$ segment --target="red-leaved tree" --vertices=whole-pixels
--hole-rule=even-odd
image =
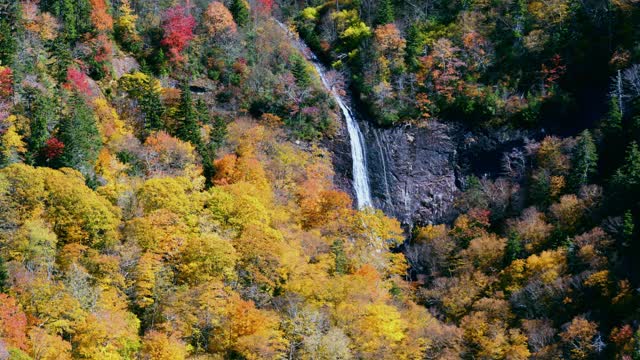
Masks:
[[[0,294],[0,342],[3,342],[9,346],[18,348],[22,350],[26,350],[28,341],[26,336],[27,322],[26,316],[20,309],[15,299],[5,294]]]
[[[89,83],[87,77],[85,73],[75,68],[70,67],[67,72],[67,83],[63,86],[69,90],[77,90],[80,94],[88,96],[93,96],[93,92]]]
[[[0,98],[6,98],[12,95],[13,91],[13,76],[11,68],[5,67],[0,66]]]
[[[258,9],[259,13],[266,16],[271,14],[274,2],[272,1],[274,0],[258,0]]]
[[[160,44],[167,47],[169,51],[170,59],[174,62],[183,62],[184,60],[182,53],[194,36],[193,32],[196,25],[196,21],[189,13],[187,8],[183,6],[174,6],[166,11],[163,16],[162,27],[164,31],[164,37]]]
[[[49,161],[54,159],[58,157],[63,153],[64,149],[64,145],[61,141],[54,137],[52,137],[46,141],[45,146],[43,150],[43,154],[45,158]]]

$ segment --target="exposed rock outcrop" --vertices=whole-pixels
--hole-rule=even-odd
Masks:
[[[383,129],[361,121],[359,123],[364,136],[367,149],[367,164],[374,205],[389,215],[397,218],[407,229],[416,224],[422,224],[451,220],[454,197],[458,190],[456,185],[458,160],[453,126],[433,121],[426,127],[405,126]],[[328,142],[327,147],[331,150],[336,175],[334,182],[343,190],[353,195],[351,154],[346,129],[341,129],[334,139]]]
[[[416,224],[421,224],[450,220],[455,194],[458,190],[456,185],[457,163],[457,155],[452,126],[433,121],[424,127],[404,126],[387,129],[377,128],[367,124],[361,124],[367,143],[369,174],[375,205],[386,213],[397,218],[404,225],[410,227]]]
[[[139,70],[140,66],[137,61],[133,57],[129,56],[121,56],[113,58],[112,62],[114,73],[115,78],[118,79],[124,75]]]

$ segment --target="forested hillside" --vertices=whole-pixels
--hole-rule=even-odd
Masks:
[[[396,0],[309,1],[237,0],[0,0],[0,360],[124,359],[640,359],[640,226],[640,66],[640,4],[635,0],[591,1],[565,0],[464,1]],[[532,131],[546,127],[560,131],[505,152],[500,177],[461,173],[455,222],[429,225],[429,219],[408,230],[376,208],[357,209],[347,189],[338,189],[330,143],[346,133],[336,95],[353,95],[353,105],[378,125],[428,128],[436,121],[470,129]],[[323,82],[293,38],[297,33],[330,69]]]

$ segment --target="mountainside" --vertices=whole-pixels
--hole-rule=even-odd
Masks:
[[[23,360],[106,359],[180,360],[192,359],[640,359],[640,245],[638,224],[640,213],[640,4],[637,0],[588,1],[566,0],[447,1],[443,0],[223,0],[0,0],[0,359]]]

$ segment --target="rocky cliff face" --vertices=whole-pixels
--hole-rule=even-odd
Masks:
[[[372,194],[375,206],[389,215],[397,218],[407,229],[416,224],[423,224],[451,220],[454,197],[457,190],[457,151],[452,126],[433,121],[426,127],[404,126],[387,129],[379,128],[360,120],[360,126],[365,138],[367,154],[367,163]],[[333,155],[333,161],[336,172],[335,182],[343,190],[353,193],[351,184],[352,172],[348,135],[344,129],[328,145]]]
[[[451,217],[454,197],[458,190],[456,185],[457,163],[457,152],[453,134],[453,130],[450,126],[436,122],[431,122],[425,127],[405,126],[388,129],[377,128],[367,124],[361,124],[366,139],[369,174],[375,205],[386,213],[397,218],[404,225],[410,227],[417,224],[446,221]]]
[[[546,134],[542,131],[516,131],[508,129],[494,129],[490,131],[471,131],[458,124],[432,121],[423,127],[405,125],[387,129],[379,128],[364,121],[359,121],[366,143],[368,173],[374,205],[389,215],[398,219],[407,230],[416,225],[453,221],[455,216],[454,199],[467,175],[494,178],[503,174],[502,163],[505,154],[523,153],[525,144],[530,140],[541,140]],[[343,125],[336,137],[325,144],[331,153],[336,174],[334,180],[339,188],[355,197],[352,182],[353,178],[349,136]]]

